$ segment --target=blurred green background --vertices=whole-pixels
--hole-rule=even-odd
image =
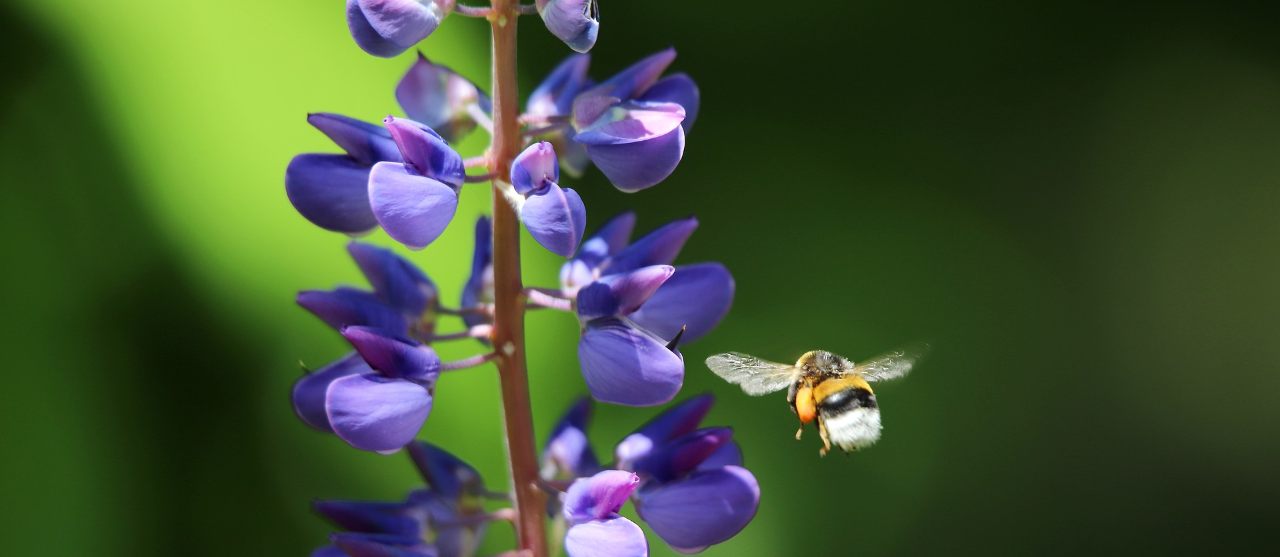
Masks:
[[[735,307],[714,334],[683,349],[689,362],[684,395],[709,391],[720,397],[707,423],[732,425],[763,490],[761,512],[744,533],[706,555],[1273,554],[1280,522],[1280,35],[1275,2],[754,1],[604,0],[592,74],[599,78],[670,44],[681,51],[673,70],[691,73],[703,89],[702,112],[680,168],[663,185],[635,195],[619,194],[595,171],[572,183],[588,203],[592,227],[626,207],[640,212],[639,232],[693,212],[703,222],[678,261],[722,260],[738,279]],[[310,226],[286,202],[281,176],[292,154],[335,149],[303,120],[307,111],[337,112],[368,120],[398,112],[391,91],[413,54],[389,61],[365,56],[347,38],[341,1],[209,2],[8,0],[0,5],[0,155],[4,385],[0,390],[0,555],[308,555],[330,529],[307,509],[312,498],[396,498],[418,482],[405,457],[362,453],[306,428],[292,415],[287,396],[301,360],[314,369],[345,351],[340,338],[291,302],[295,290],[362,283],[338,236]],[[918,339],[934,345],[930,359],[907,379],[878,389],[887,429],[880,445],[852,457],[818,458],[816,435],[798,443],[783,396],[747,398],[699,364],[710,353],[736,349],[783,361],[819,347],[860,359]],[[495,376],[489,369],[446,377],[423,435],[476,464],[497,489],[506,484]],[[529,317],[534,402],[541,434],[583,388],[575,357],[575,319],[565,314],[537,312]],[[486,210],[486,191],[466,192],[458,220],[439,242],[413,256],[455,301],[471,255],[470,220]],[[483,85],[487,83],[487,29],[481,22],[453,17],[421,49]],[[523,89],[569,52],[531,18],[521,25]],[[602,453],[656,410],[598,406],[593,438]],[[525,274],[529,285],[554,285],[559,260],[528,242]],[[506,550],[510,530],[495,526],[488,553]],[[465,156],[483,149],[482,132],[460,145]],[[470,354],[475,344],[442,349],[446,359]],[[654,555],[672,554],[653,537]]]

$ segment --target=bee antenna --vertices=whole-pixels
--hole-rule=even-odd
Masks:
[[[312,373],[312,370],[307,367],[305,363],[300,360],[299,360],[298,364],[303,372],[304,375],[308,375]]]
[[[687,324],[686,326],[682,326],[681,330],[677,334],[671,341],[667,343],[666,348],[669,350],[674,350],[687,329]]]

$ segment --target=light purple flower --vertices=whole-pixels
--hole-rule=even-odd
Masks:
[[[384,121],[404,159],[403,163],[382,162],[374,165],[369,177],[369,200],[375,217],[389,235],[411,249],[422,249],[438,238],[452,220],[457,208],[459,190],[465,179],[465,169],[461,156],[430,128],[413,121],[388,116]]]
[[[548,481],[563,481],[592,475],[600,470],[600,465],[589,440],[587,430],[592,412],[592,399],[587,396],[578,399],[555,426],[541,456],[541,477]]]
[[[571,557],[647,557],[648,545],[640,527],[617,513],[640,482],[635,473],[620,471],[603,471],[591,477],[575,481],[564,495],[563,504],[563,514],[569,525],[564,542],[565,551]]]
[[[354,235],[368,232],[378,225],[369,206],[368,195],[368,178],[371,167],[381,161],[400,162],[402,158],[389,132],[380,126],[336,114],[314,113],[307,116],[308,121],[346,151],[346,155],[330,154],[300,154],[291,160],[286,170],[285,183],[287,195],[297,211],[308,220],[324,229]]]
[[[593,86],[586,73],[590,64],[590,56],[585,54],[573,54],[560,63],[531,94],[526,106],[526,112],[529,116],[546,120],[552,123],[559,124],[571,114],[574,100],[578,94]],[[580,178],[590,161],[584,145],[571,140],[574,134],[572,127],[567,125],[549,126],[549,131],[536,137],[551,143],[558,155],[561,168],[571,176]]]
[[[677,75],[659,83],[659,77],[675,58],[675,49],[667,49],[643,60],[577,96],[572,109],[572,122],[576,132],[573,140],[586,146],[588,156],[619,190],[633,192],[650,187],[662,181],[673,172],[683,155],[685,135],[697,113],[699,96],[696,86],[687,76]]]
[[[554,149],[550,143],[543,141],[531,145],[514,159],[511,170],[511,182],[516,192],[524,196],[524,202],[519,209],[522,222],[535,240],[550,251],[563,257],[572,257],[583,235],[586,222],[586,211],[582,200],[574,190],[561,187],[556,183],[559,179],[559,167]]]
[[[359,47],[371,55],[389,58],[399,55],[430,35],[454,8],[454,0],[347,0],[346,10],[349,31]]]
[[[447,141],[457,141],[476,128],[477,124],[467,107],[474,104],[487,115],[492,111],[492,100],[473,83],[446,66],[431,62],[419,51],[417,59],[396,87],[395,94],[397,101],[409,119],[423,124],[434,130]]]
[[[593,47],[597,38],[599,26],[599,12],[597,0],[536,0],[536,7],[549,31],[576,52],[585,53]]]

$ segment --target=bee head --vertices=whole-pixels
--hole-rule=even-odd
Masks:
[[[797,362],[796,367],[800,368],[805,374],[813,374],[836,375],[844,372],[844,367],[845,359],[832,353],[825,351],[810,351],[802,356]]]

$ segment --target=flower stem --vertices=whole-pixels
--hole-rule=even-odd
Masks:
[[[493,110],[492,150],[490,171],[494,173],[493,192],[494,293],[495,297],[493,343],[498,355],[495,362],[499,372],[507,446],[518,518],[516,522],[518,549],[532,557],[549,557],[545,527],[545,495],[539,487],[539,467],[536,452],[527,372],[523,321],[525,308],[520,265],[519,238],[520,224],[515,210],[503,195],[502,186],[510,183],[510,167],[522,144],[520,131],[516,55],[517,2],[513,0],[493,0],[490,20],[493,38],[492,81]]]

